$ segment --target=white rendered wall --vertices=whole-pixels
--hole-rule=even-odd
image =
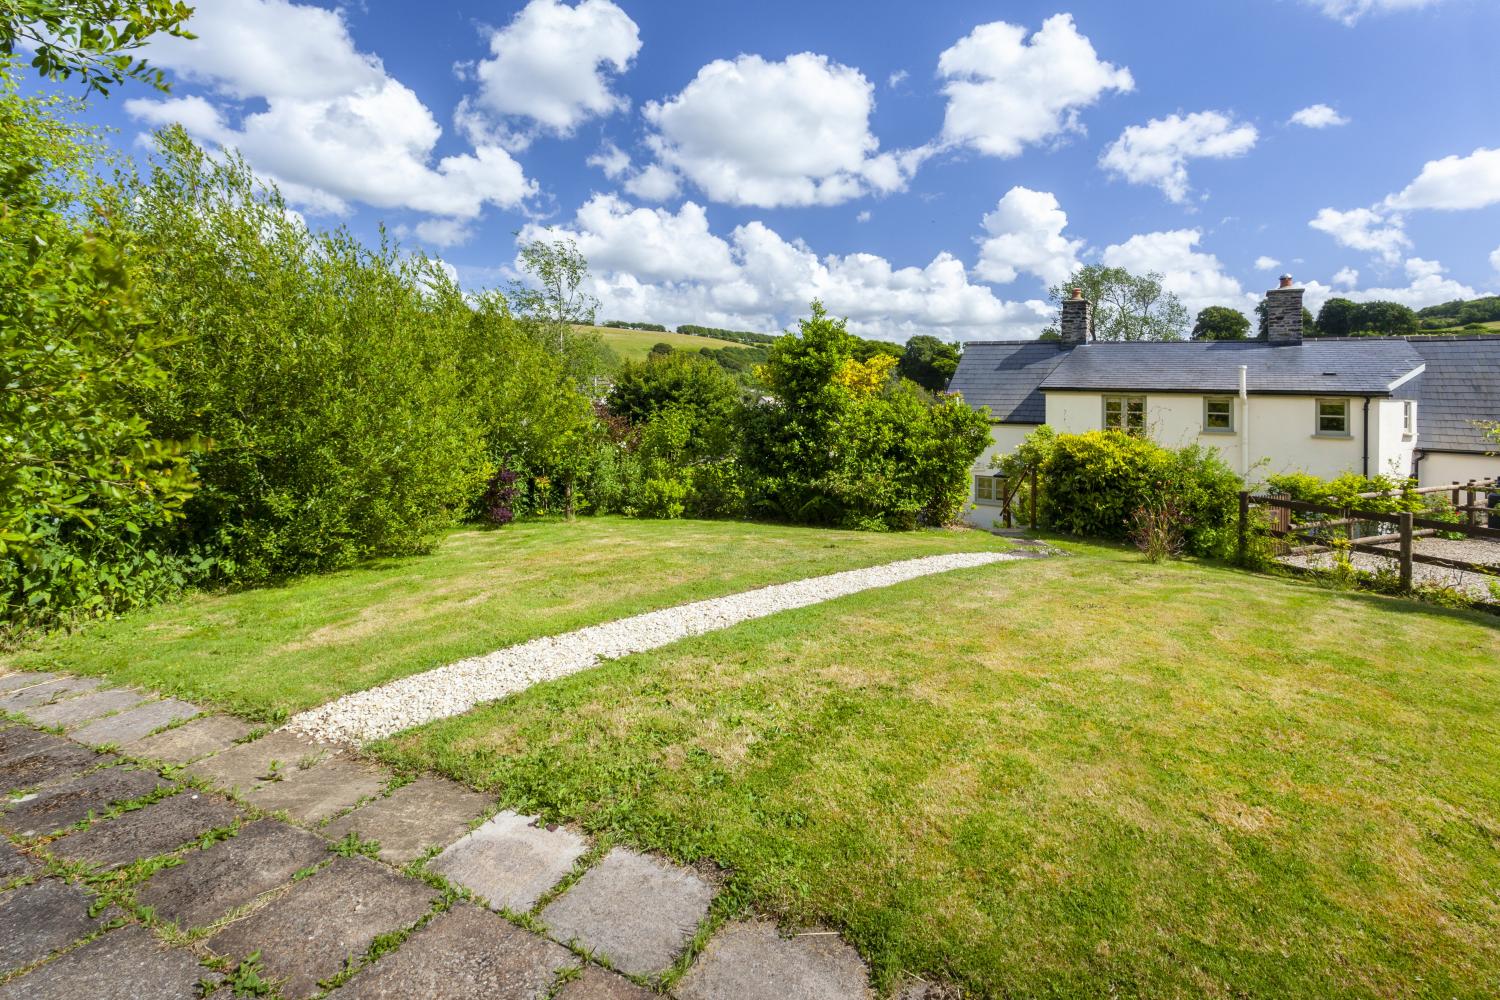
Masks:
[[[991,443],[980,456],[973,466],[973,476],[992,475],[994,471],[991,461],[997,456],[1007,454],[1015,449],[1039,425],[1029,424],[1003,424],[995,423],[990,428]],[[1000,512],[1000,506],[988,504],[978,504],[973,492],[973,485],[971,476],[971,503],[975,504],[966,516],[967,522],[976,527],[987,529],[1000,526],[995,521]]]
[[[1486,480],[1500,476],[1500,456],[1430,452],[1424,454],[1419,467],[1420,486],[1436,486],[1454,482],[1465,483],[1471,480]]]

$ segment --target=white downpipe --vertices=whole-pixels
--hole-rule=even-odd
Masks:
[[[1242,475],[1247,481],[1250,469],[1250,433],[1248,379],[1248,365],[1240,365],[1239,370],[1240,425],[1241,467]]]

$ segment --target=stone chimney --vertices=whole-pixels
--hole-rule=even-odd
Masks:
[[[1061,343],[1066,347],[1072,347],[1087,344],[1092,332],[1092,303],[1085,299],[1081,288],[1073,288],[1071,297],[1062,303],[1059,331]]]
[[[1266,301],[1267,337],[1270,345],[1300,345],[1303,340],[1303,308],[1304,288],[1293,286],[1293,278],[1290,274],[1281,276],[1279,288],[1267,292]]]

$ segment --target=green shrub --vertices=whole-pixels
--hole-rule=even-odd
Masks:
[[[135,400],[161,393],[168,379],[161,362],[169,344],[142,303],[142,272],[113,206],[117,197],[96,178],[104,157],[97,137],[69,122],[70,102],[18,96],[5,63],[0,63],[0,385],[0,603],[0,623],[43,626],[64,616],[105,613],[151,600],[188,582],[201,566],[195,558],[170,554],[169,535],[196,483],[182,446],[140,414]]]
[[[236,158],[211,159],[177,129],[162,134],[151,174],[129,186],[118,210],[130,229],[144,276],[143,304],[151,319],[179,344],[162,359],[171,378],[137,403],[149,421],[173,437],[212,441],[192,454],[202,487],[186,506],[189,544],[212,552],[220,578],[249,581],[347,566],[370,555],[421,552],[476,501],[495,465],[484,455],[481,426],[467,393],[472,380],[463,354],[473,332],[474,315],[464,295],[438,266],[424,258],[405,256],[386,243],[369,250],[344,233],[314,234]]]
[[[1174,511],[1186,551],[1197,556],[1227,556],[1236,541],[1240,479],[1212,449],[1192,446],[1172,451],[1143,437],[1118,431],[1094,431],[1078,435],[1056,435],[1049,432],[1030,444],[1032,450],[1045,455],[1040,473],[1043,482],[1040,515],[1044,523],[1057,530],[1083,536],[1123,539],[1127,537],[1138,511]]]

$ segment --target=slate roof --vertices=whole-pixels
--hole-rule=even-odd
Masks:
[[[973,342],[966,345],[958,368],[949,384],[949,391],[961,393],[965,401],[975,408],[989,406],[993,420],[1006,423],[1039,424],[1045,423],[1045,401],[1040,389],[1043,381],[1063,359],[1066,352],[1055,342],[1030,340],[1001,342]]]
[[[1482,336],[1468,337],[1412,338],[1409,342],[1426,363],[1425,372],[1396,393],[1400,398],[1417,398],[1418,445],[1421,450],[1485,453],[1496,450],[1495,446],[1475,424],[1475,420],[1500,421],[1500,336]]]
[[[1196,392],[1238,393],[1240,365],[1246,365],[1250,392],[1260,394],[1345,395],[1391,395],[1394,384],[1423,365],[1421,354],[1404,340],[1366,340],[1360,344],[1308,341],[1298,345],[1271,345],[1261,341],[1112,342],[1092,343],[1073,349],[1041,384],[1041,390]]]

